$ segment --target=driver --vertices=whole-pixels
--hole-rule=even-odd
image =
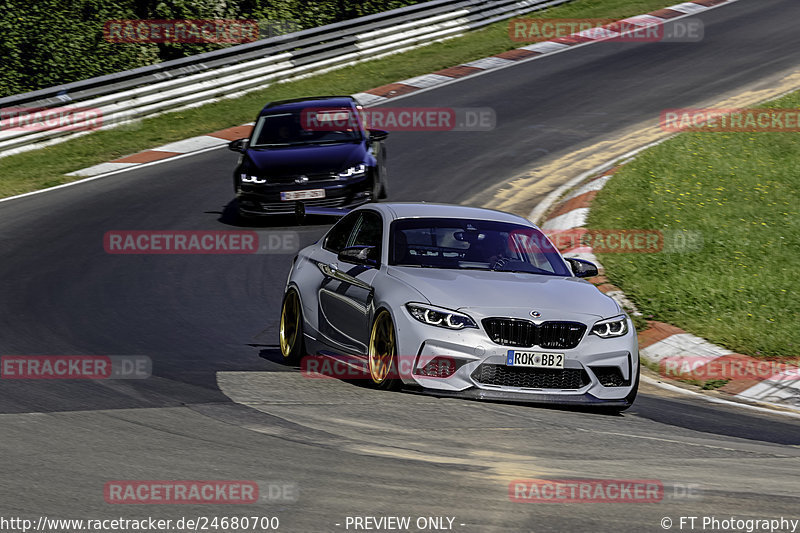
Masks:
[[[483,233],[475,232],[465,232],[468,242],[470,242],[470,246],[464,258],[469,261],[488,263],[493,266],[497,261],[505,257],[506,249],[505,240],[496,232],[487,232]]]

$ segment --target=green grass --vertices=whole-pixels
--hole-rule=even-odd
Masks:
[[[596,198],[587,224],[593,228],[659,229],[666,232],[679,231],[699,232],[703,242],[696,251],[646,254],[602,254],[599,258],[606,268],[607,276],[631,297],[646,317],[670,323],[737,352],[755,356],[795,356],[799,353],[796,332],[800,319],[800,271],[800,133],[685,133],[645,152],[620,170]],[[800,108],[800,93],[796,93],[760,107]]]
[[[42,149],[0,159],[0,197],[8,196],[58,185],[76,179],[63,174],[156,146],[252,121],[260,108],[269,100],[324,94],[350,94],[516,48],[525,44],[513,42],[508,35],[508,22],[500,22],[466,35],[386,58],[367,62],[303,80],[273,85],[241,97],[148,119],[127,127],[98,132]],[[621,18],[654,10],[669,4],[664,0],[575,0],[569,4],[533,13],[531,17],[564,18]]]
[[[722,387],[727,384],[731,380],[727,379],[718,379],[714,380],[709,380],[704,382],[700,387],[704,390],[715,390]]]
[[[727,384],[731,380],[727,379],[707,380],[708,381],[689,379],[679,379],[678,381],[701,388],[703,390],[715,390],[722,387]]]

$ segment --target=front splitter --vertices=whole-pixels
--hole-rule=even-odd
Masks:
[[[474,387],[460,391],[445,391],[421,388],[413,390],[419,393],[439,397],[468,399],[473,400],[501,401],[506,402],[553,405],[622,408],[630,407],[631,403],[624,399],[614,400],[604,400],[587,393],[578,395],[540,394],[530,394],[522,392],[485,389]]]

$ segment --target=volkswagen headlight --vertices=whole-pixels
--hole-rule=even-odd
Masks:
[[[366,166],[364,163],[351,167],[342,172],[338,174],[339,178],[346,178],[358,176],[362,175],[366,173]]]
[[[455,330],[467,328],[477,328],[476,324],[472,318],[465,314],[443,308],[436,307],[417,303],[409,303],[405,305],[412,317],[419,321],[429,325]]]
[[[260,178],[255,175],[250,175],[243,173],[240,175],[242,183],[263,184],[267,182],[266,178]]]

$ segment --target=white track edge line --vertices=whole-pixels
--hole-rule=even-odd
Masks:
[[[23,198],[39,194],[89,182],[129,171],[151,166],[188,157],[224,147],[225,145],[208,147],[194,151],[174,156],[145,163],[138,164],[89,177],[55,186],[0,199],[0,203]]]
[[[714,403],[728,405],[770,414],[776,414],[790,417],[800,419],[800,412],[784,405],[767,402],[757,402],[764,405],[774,406],[777,409],[774,409],[748,403],[739,402],[712,397],[704,394],[686,389],[643,375],[640,376],[642,380],[653,385],[667,390],[701,398],[709,402]],[[791,412],[785,412],[787,408]]]

